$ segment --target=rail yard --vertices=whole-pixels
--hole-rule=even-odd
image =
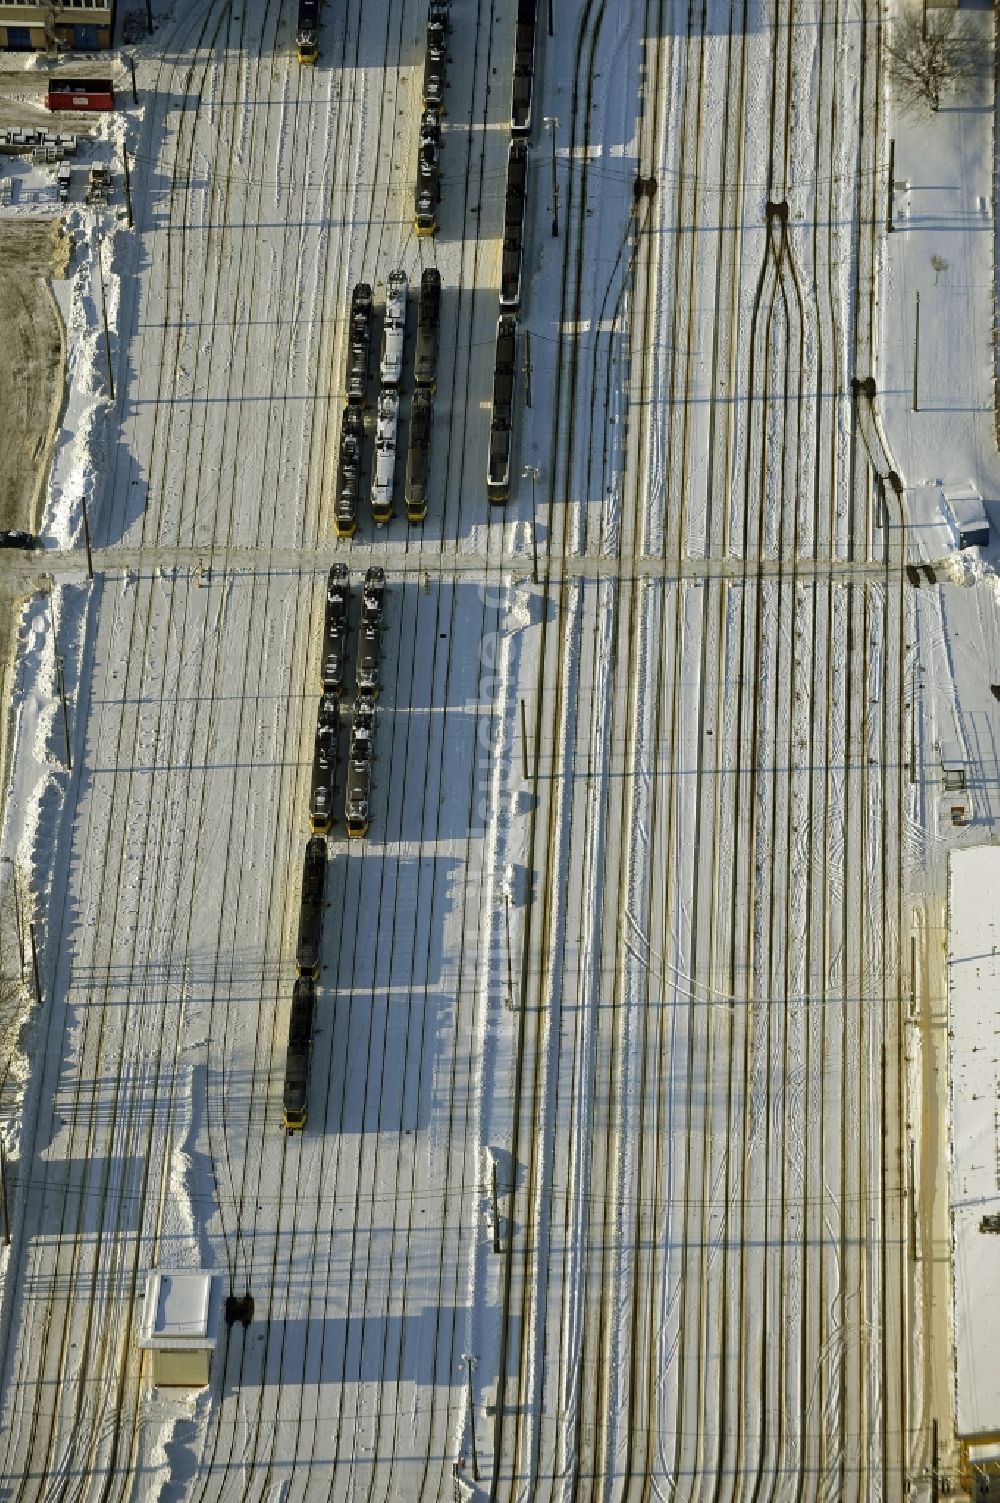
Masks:
[[[880,287],[888,130],[882,19],[869,0],[811,9],[606,0],[189,0],[134,49],[135,91],[119,86],[108,160],[130,162],[129,201],[72,210],[95,259],[68,346],[85,341],[103,425],[89,452],[87,570],[79,531],[45,553],[45,600],[66,701],[63,767],[51,715],[37,735],[44,785],[27,855],[40,969],[9,1188],[11,1244],[3,1268],[0,1499],[267,1503],[707,1499],[892,1500],[938,1486],[937,1336],[916,1317],[940,1292],[916,1222],[911,1047],[919,991],[914,868],[934,868],[914,687],[930,592],[884,407]],[[204,1388],[153,1385],[138,1326],[151,1271],[207,1270],[226,1297]],[[943,1413],[940,1453],[958,1454]]]

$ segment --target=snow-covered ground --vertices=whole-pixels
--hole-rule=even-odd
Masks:
[[[530,360],[532,401],[517,408],[514,472],[539,467],[491,517],[484,496],[513,34],[511,7],[454,1],[439,235],[419,241],[410,227],[425,6],[404,0],[325,7],[320,66],[295,63],[289,6],[195,0],[138,52],[139,101],[115,122],[131,153],[135,228],[73,209],[82,252],[65,310],[75,379],[46,516],[56,588],[26,616],[18,746],[3,849],[32,871],[44,995],[13,1178],[14,1236],[4,1280],[0,1473],[13,1497],[290,1499],[898,1497],[930,1453],[926,1374],[907,1343],[930,1298],[908,1264],[903,1018],[917,905],[944,895],[932,750],[947,738],[974,767],[975,820],[991,818],[989,676],[972,676],[995,601],[988,562],[959,562],[928,507],[928,488],[971,478],[994,500],[990,399],[991,226],[968,196],[988,193],[989,118],[972,108],[901,127],[880,93],[879,16],[846,0],[807,16],[790,8],[570,3],[542,10],[519,362]],[[359,844],[334,831],[307,1129],[288,1140],[279,1116],[327,570],[384,563],[390,585],[371,833]],[[338,544],[331,517],[350,286],[434,262],[445,287],[429,518],[418,533],[401,520]],[[146,1271],[154,1265],[211,1268],[256,1301],[252,1325],[221,1332],[209,1390],[189,1397],[149,1388],[135,1344]],[[58,771],[61,726],[52,710],[53,614],[69,689],[74,770]],[[907,314],[920,282],[922,410],[908,413]],[[891,130],[900,189],[898,228],[887,245],[881,217]],[[88,496],[97,577],[81,569],[79,495]],[[112,330],[113,401],[102,361],[101,280]],[[921,173],[936,182],[938,223],[920,226]],[[938,573],[915,590],[903,565],[920,550]],[[885,474],[903,476],[906,529]],[[873,375],[875,406],[850,384]]]

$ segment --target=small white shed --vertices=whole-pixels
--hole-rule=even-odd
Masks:
[[[963,549],[972,546],[988,546],[990,541],[990,529],[988,519],[980,492],[972,480],[944,487],[943,494],[946,510],[952,521],[958,537],[959,547]]]
[[[156,1385],[198,1387],[208,1384],[211,1359],[219,1323],[221,1292],[218,1279],[207,1271],[152,1269],[148,1275],[138,1344],[140,1349],[152,1351],[152,1380]]]

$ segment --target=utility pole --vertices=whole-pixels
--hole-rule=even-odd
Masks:
[[[62,656],[56,655],[56,664],[57,686],[61,702],[64,726],[65,756],[67,770],[72,771],[72,764],[69,729],[64,677],[64,660]]]
[[[93,579],[93,564],[90,531],[86,496],[84,494],[81,499],[83,528],[87,558],[88,579]]]
[[[522,755],[522,765],[523,781],[528,782],[528,767],[525,700],[521,699],[520,704],[521,741]]]
[[[134,55],[129,55],[128,60],[131,72],[131,78],[133,98],[133,103],[138,105],[138,97],[136,80],[135,61]]]
[[[913,366],[913,393],[912,410],[915,412],[919,410],[918,403],[918,380],[920,309],[920,295],[918,290],[916,295],[915,332]]]
[[[0,1188],[2,1192],[4,1223],[4,1246],[10,1246],[10,1229],[5,1147],[2,1138],[0,1138]]]
[[[532,525],[531,532],[532,536],[533,566],[532,579],[534,584],[538,583],[537,519],[536,510],[536,493],[535,486],[540,474],[539,466],[528,465],[523,468],[523,478],[529,479],[531,484]]]
[[[545,116],[543,122],[549,129],[551,133],[551,180],[552,202],[552,219],[551,232],[553,237],[558,237],[558,187],[556,175],[556,133],[559,123],[558,118],[553,116]]]
[[[894,228],[893,221],[895,140],[891,139],[889,146],[888,187],[887,216],[887,232],[892,233]]]
[[[530,356],[530,330],[526,329],[524,335],[523,373],[525,381],[525,403],[527,408],[531,408],[531,382],[532,366]]]
[[[126,222],[129,229],[133,228],[133,220],[130,189],[130,180],[127,147],[123,140],[122,150],[124,185],[126,205]]]
[[[29,934],[32,959],[36,1001],[40,1007],[42,1001],[37,951],[34,922],[30,922],[29,927]]]
[[[99,239],[97,256],[101,296],[102,319],[104,334],[109,392],[113,403],[115,399],[115,392],[112,365],[104,283],[102,251],[102,243]]]
[[[505,915],[506,952],[507,962],[508,998],[508,1006],[512,1011],[514,1006],[514,997],[511,944],[510,937],[510,893],[504,893]]]
[[[478,1360],[475,1356],[469,1353],[463,1353],[462,1359],[467,1368],[467,1384],[469,1411],[472,1465],[473,1481],[479,1482],[479,1474],[475,1430],[475,1413],[472,1377]]]
[[[495,1253],[499,1254],[501,1250],[499,1228],[499,1221],[496,1160],[491,1155],[491,1182],[493,1229],[493,1249]]]

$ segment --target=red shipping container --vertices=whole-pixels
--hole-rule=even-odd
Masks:
[[[46,101],[48,110],[106,111],[114,109],[114,87],[112,79],[62,79],[50,79]]]

